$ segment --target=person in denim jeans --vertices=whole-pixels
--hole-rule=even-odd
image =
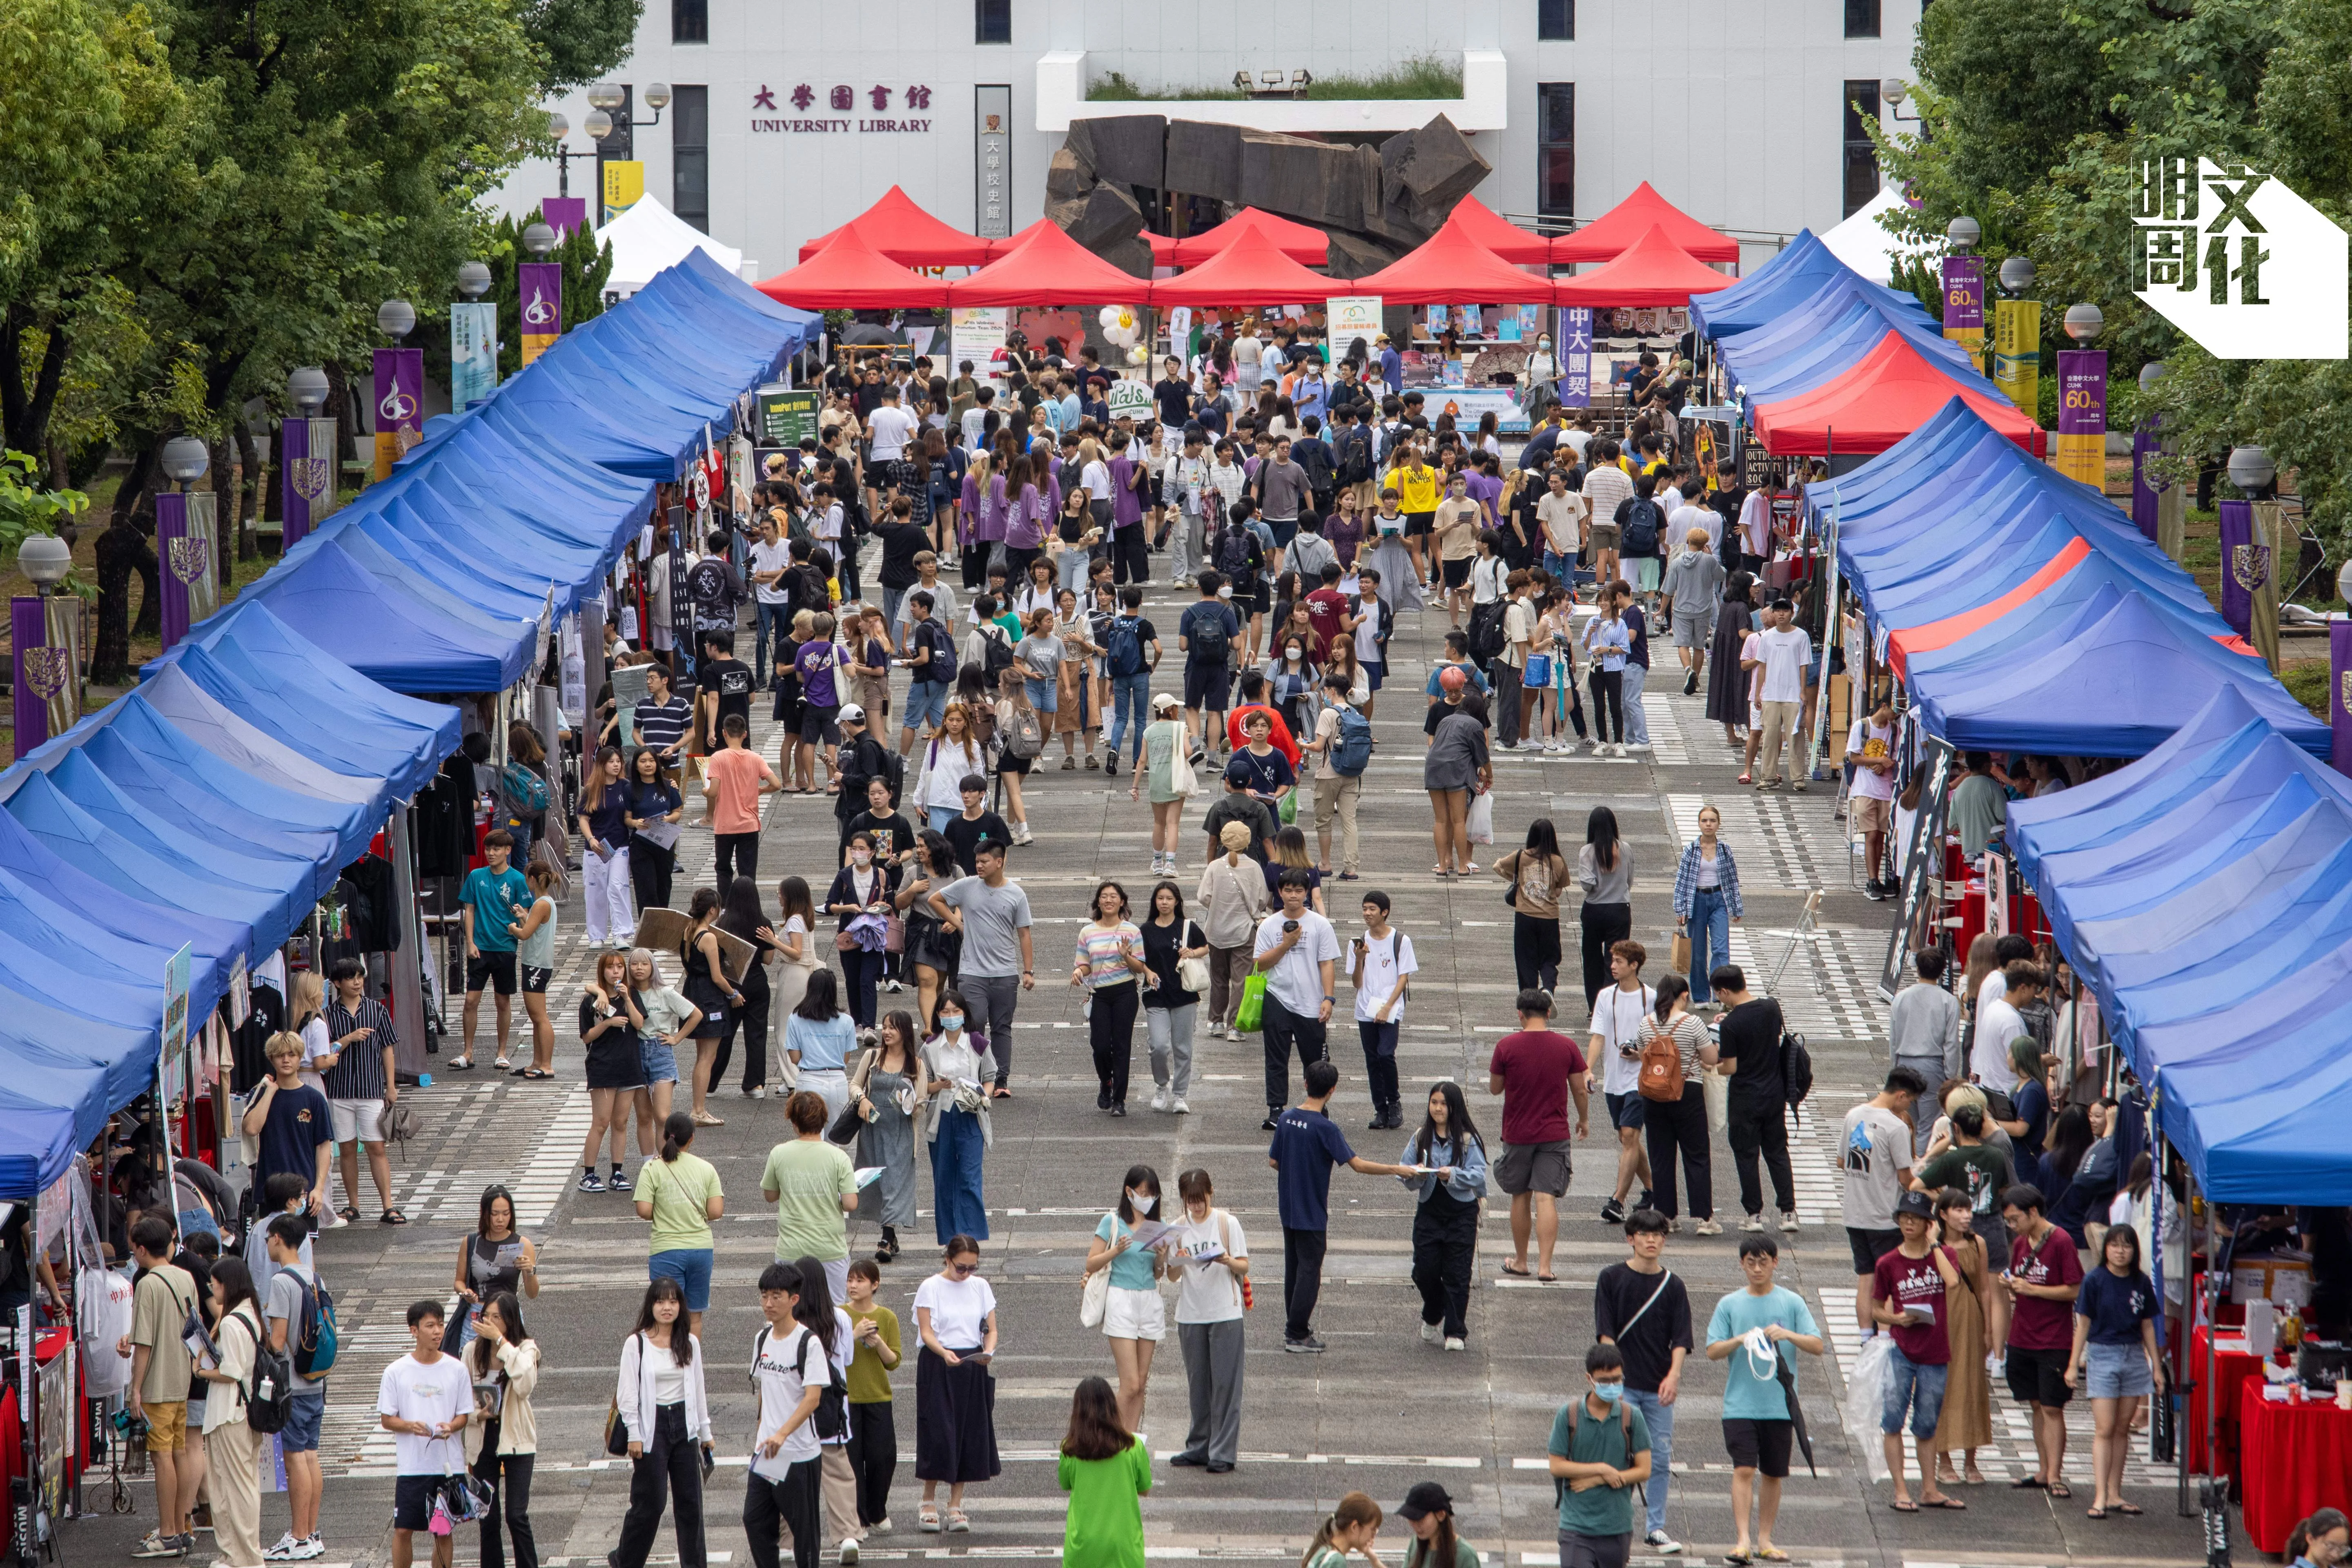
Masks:
[[[1655,1210],[1637,1209],[1623,1224],[1631,1256],[1601,1271],[1593,1288],[1595,1334],[1600,1345],[1614,1346],[1622,1354],[1624,1400],[1642,1414],[1651,1441],[1653,1464],[1645,1487],[1646,1516],[1644,1543],[1655,1552],[1672,1554],[1683,1550],[1664,1531],[1674,1433],[1681,1371],[1694,1345],[1689,1300],[1684,1282],[1662,1263],[1668,1229],[1666,1218]]]
[[[1743,920],[1744,906],[1736,863],[1728,847],[1719,842],[1720,812],[1714,805],[1705,805],[1698,813],[1698,837],[1684,847],[1673,888],[1678,934],[1687,931],[1691,945],[1689,972],[1692,1005],[1703,1005],[1710,999],[1710,969],[1727,962],[1729,925]]]
[[[1161,655],[1152,622],[1139,616],[1143,597],[1141,587],[1130,584],[1119,592],[1120,613],[1113,618],[1102,642],[1106,649],[1105,666],[1110,686],[1111,701],[1107,706],[1114,714],[1107,739],[1108,755],[1105,775],[1115,775],[1120,748],[1132,719],[1139,752],[1142,729],[1149,723],[1148,708],[1151,678]],[[1140,668],[1120,668],[1129,636],[1133,639],[1135,653],[1126,655],[1130,660],[1140,656]]]
[[[1944,1323],[1947,1288],[1965,1288],[1948,1256],[1928,1245],[1934,1209],[1926,1193],[1906,1192],[1896,1204],[1895,1219],[1903,1239],[1898,1247],[1877,1260],[1869,1302],[1871,1322],[1891,1334],[1892,1345],[1885,1370],[1881,1417],[1884,1448],[1893,1481],[1893,1509],[1899,1513],[1967,1506],[1941,1493],[1935,1473],[1933,1445],[1949,1369],[1949,1351]],[[1907,1408],[1921,1475],[1921,1495],[1914,1504],[1906,1485],[1902,1429]]]

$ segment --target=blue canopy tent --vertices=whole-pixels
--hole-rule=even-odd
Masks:
[[[98,731],[78,752],[150,814],[193,832],[208,834],[246,853],[275,857],[313,867],[312,899],[323,895],[336,879],[337,868],[350,861],[338,835],[328,831],[293,828],[250,809],[247,805],[214,793],[189,773],[166,773],[133,750],[110,727]]]
[[[262,773],[249,772],[209,750],[191,735],[176,727],[135,693],[108,710],[104,733],[88,742],[101,766],[109,766],[108,739],[208,795],[232,801],[292,831],[332,835],[337,866],[346,864],[362,853],[383,823],[362,804],[326,799],[291,788]]]
[[[134,1075],[142,1087],[154,1071],[158,1048],[156,1031],[130,1029],[65,1013],[23,992],[0,991],[0,1062],[10,1069],[0,1075],[0,1196],[24,1202],[49,1186],[69,1168],[74,1154],[97,1137],[112,1108],[141,1092],[137,1087],[117,1099],[123,1083]]]
[[[2157,1118],[2214,1202],[2352,1203],[2352,1152],[2340,1134],[2352,1110],[2352,1056],[2335,1048],[2352,1024],[2352,786],[2274,728],[2239,689],[2222,687],[2165,742],[2130,766],[2074,790],[2011,805],[2008,839],[2069,955],[2140,1079],[2155,1088]]]
[[[1693,297],[1690,306],[1693,323],[1705,337],[1717,338],[1769,324],[1824,288],[1846,282],[1864,291],[1875,290],[1892,307],[1927,319],[1925,309],[1911,293],[1869,281],[1849,268],[1808,229],[1802,229],[1775,257],[1727,289]]]
[[[402,693],[500,691],[520,676],[536,633],[519,625],[501,637],[466,621],[449,594],[404,571],[404,584],[368,571],[344,548],[321,547],[273,570],[239,597],[265,605],[295,633],[372,680]]]
[[[393,799],[406,799],[432,781],[442,757],[454,748],[460,717],[454,710],[443,709],[447,722],[426,726],[398,722],[381,713],[361,713],[343,709],[315,689],[306,694],[289,688],[305,671],[253,660],[229,638],[214,650],[191,646],[176,665],[190,679],[268,734],[340,773],[381,784],[379,798],[387,811]]]
[[[1956,374],[1978,374],[1963,348],[1914,311],[1896,309],[1879,293],[1840,281],[1770,324],[1726,337],[1717,350],[1751,413],[1757,404],[1793,396],[1825,384],[1874,352],[1891,327],[1925,357]]]

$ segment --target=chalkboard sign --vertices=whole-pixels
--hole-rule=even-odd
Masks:
[[[816,437],[822,396],[815,389],[792,389],[774,384],[758,389],[760,444],[796,448],[802,437]]]
[[[1738,465],[1738,483],[1748,489],[1762,488],[1766,483],[1771,465],[1771,458],[1764,444],[1751,437],[1742,443]]]

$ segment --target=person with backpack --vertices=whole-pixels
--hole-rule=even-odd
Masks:
[[[1117,775],[1121,745],[1131,721],[1137,733],[1139,752],[1147,716],[1150,680],[1160,657],[1156,627],[1139,614],[1143,597],[1141,587],[1131,583],[1119,591],[1120,610],[1108,626],[1103,644],[1106,673],[1110,682],[1112,720],[1108,735],[1104,771],[1107,777]]]
[[[211,1333],[215,1355],[198,1354],[192,1372],[214,1390],[207,1397],[203,1436],[208,1462],[205,1491],[210,1502],[218,1562],[229,1568],[260,1568],[265,1561],[259,1537],[259,1456],[264,1443],[251,1424],[254,1376],[266,1341],[248,1269],[239,1258],[223,1258],[211,1268],[211,1286],[215,1320]],[[281,1384],[275,1390],[281,1407],[287,1392]]]
[[[1670,1224],[1663,1215],[1645,1207],[1627,1216],[1624,1226],[1631,1256],[1600,1272],[1594,1289],[1594,1333],[1601,1346],[1615,1348],[1623,1358],[1625,1400],[1647,1424],[1653,1445],[1652,1473],[1646,1484],[1646,1545],[1660,1554],[1676,1554],[1683,1549],[1664,1529],[1670,1480],[1672,1442],[1681,1374],[1695,1341],[1686,1286],[1661,1260]]]
[[[1641,1409],[1627,1402],[1624,1357],[1616,1346],[1601,1342],[1589,1348],[1584,1358],[1589,1391],[1557,1413],[1548,1447],[1549,1470],[1556,1482],[1560,1568],[1621,1568],[1629,1557],[1633,1531],[1633,1497],[1664,1468],[1654,1461],[1649,1425]]]
[[[1627,572],[1621,573],[1642,595],[1654,593],[1659,585],[1661,570],[1660,545],[1665,531],[1665,513],[1655,498],[1657,477],[1645,472],[1633,479],[1632,494],[1617,505],[1613,519],[1620,530],[1620,552]],[[1612,579],[1601,578],[1603,586]]]
[[[760,1397],[756,1433],[741,1516],[755,1568],[779,1568],[779,1528],[792,1531],[795,1568],[817,1568],[823,1547],[820,1516],[822,1451],[816,1416],[833,1381],[831,1363],[817,1334],[796,1321],[803,1277],[796,1264],[777,1260],[765,1266],[758,1280],[761,1312],[767,1322],[755,1337],[750,1377]]]
[[[1220,569],[1209,568],[1198,574],[1200,599],[1183,612],[1179,626],[1178,647],[1185,658],[1183,689],[1184,721],[1195,752],[1214,759],[1230,700],[1233,647],[1241,634],[1241,621],[1230,601],[1234,593],[1229,580]]]
[[[1325,675],[1313,733],[1303,748],[1319,757],[1315,784],[1315,820],[1320,868],[1328,874],[1332,858],[1332,832],[1335,816],[1339,827],[1341,852],[1340,879],[1358,879],[1360,865],[1358,816],[1363,776],[1371,756],[1371,727],[1368,717],[1350,701],[1350,685],[1346,674]]]
[[[1245,632],[1238,665],[1253,664],[1264,616],[1269,606],[1265,574],[1266,547],[1254,522],[1256,503],[1245,493],[1227,510],[1209,547],[1210,561],[1223,583],[1231,586],[1230,603]]]
[[[1715,996],[1727,1009],[1717,1017],[1719,1071],[1729,1078],[1727,1138],[1736,1166],[1747,1232],[1763,1231],[1763,1193],[1758,1169],[1759,1156],[1771,1176],[1782,1231],[1792,1233],[1800,1228],[1788,1143],[1787,1110],[1792,1100],[1784,1069],[1787,1033],[1779,1002],[1749,994],[1741,967],[1726,963],[1717,964],[1708,978]]]
[[[386,1368],[380,1380],[377,1410],[381,1428],[397,1435],[392,1562],[397,1568],[411,1568],[415,1534],[429,1531],[434,1568],[450,1568],[454,1556],[454,1533],[447,1530],[442,1492],[450,1477],[464,1469],[464,1446],[458,1436],[470,1422],[474,1405],[471,1384],[461,1361],[441,1352],[445,1316],[438,1301],[422,1299],[409,1305],[404,1318],[414,1343],[410,1352]],[[436,1514],[442,1514],[445,1529],[432,1530]],[[687,1560],[700,1568],[699,1559]]]
[[[336,1353],[333,1300],[300,1255],[309,1229],[300,1216],[282,1214],[271,1217],[265,1237],[272,1268],[264,1312],[268,1347],[293,1362],[293,1394],[286,1423],[278,1436],[284,1458],[290,1521],[287,1532],[264,1555],[269,1562],[310,1561],[326,1550],[318,1528],[323,1479],[318,1456],[326,1395],[326,1377]]]
[[[1638,1038],[1638,1089],[1644,1101],[1644,1132],[1653,1178],[1654,1205],[1673,1225],[1677,1210],[1675,1160],[1678,1150],[1696,1234],[1706,1236],[1720,1235],[1721,1226],[1713,1217],[1709,1132],[1704,1089],[1704,1074],[1716,1070],[1719,1053],[1703,1021],[1687,1010],[1688,983],[1670,972],[1658,979],[1653,1012],[1642,1024]]]

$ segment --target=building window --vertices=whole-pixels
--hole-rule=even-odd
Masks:
[[[1575,37],[1575,0],[1538,0],[1538,41],[1573,41]]]
[[[673,207],[677,216],[707,233],[709,226],[709,125],[708,86],[677,85],[671,111],[673,132]]]
[[[1538,83],[1538,211],[1540,216],[1566,217],[1573,215],[1574,138],[1575,88],[1572,83]]]
[[[708,0],[671,0],[673,44],[703,44],[709,41],[708,21],[709,14]]]
[[[1849,39],[1874,39],[1881,37],[1881,0],[1844,0],[1844,37]]]
[[[1011,0],[975,0],[976,24],[976,43],[982,45],[1009,45],[1012,41]]]
[[[1875,198],[1882,183],[1869,129],[1878,123],[1880,110],[1879,84],[1874,80],[1848,80],[1843,83],[1843,211],[1848,216]]]

